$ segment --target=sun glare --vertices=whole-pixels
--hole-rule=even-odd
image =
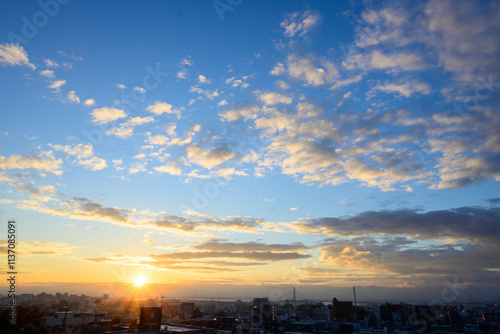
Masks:
[[[145,278],[142,276],[137,276],[134,281],[134,285],[138,287],[143,286],[146,282]]]

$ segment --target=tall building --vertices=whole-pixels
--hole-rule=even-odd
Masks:
[[[161,307],[153,307],[141,307],[140,314],[139,329],[149,329],[159,331],[161,327],[161,322],[162,316]]]
[[[332,302],[332,320],[337,321],[353,321],[354,319],[354,313],[352,301],[339,301],[335,297]]]
[[[274,306],[269,302],[268,298],[254,298],[253,302],[252,319],[253,326],[266,326],[274,324]]]

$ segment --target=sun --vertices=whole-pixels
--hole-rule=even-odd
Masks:
[[[134,285],[138,287],[139,287],[143,286],[146,282],[146,279],[142,276],[137,276],[134,280]]]

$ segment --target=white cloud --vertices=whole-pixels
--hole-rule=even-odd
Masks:
[[[170,104],[165,102],[160,101],[156,101],[154,104],[147,107],[146,110],[158,116],[164,114],[164,113],[178,115],[176,116],[180,117],[180,112],[181,110],[177,108],[172,108],[174,107]]]
[[[229,103],[225,100],[220,101],[217,105],[220,106],[224,106],[228,104]]]
[[[117,83],[116,85],[115,83],[115,87],[119,88],[119,89],[123,90],[127,88],[125,85]]]
[[[114,127],[116,128],[112,128],[106,131],[106,135],[110,136],[111,135],[117,136],[118,137],[124,139],[131,137],[133,134],[133,128],[131,127]]]
[[[280,63],[276,64],[272,71],[270,73],[274,75],[279,75],[285,73],[286,71],[285,67],[283,63]]]
[[[288,210],[293,211],[295,211],[299,208],[297,207],[292,207]]]
[[[242,102],[232,106],[229,110],[219,113],[220,120],[231,122],[243,117],[245,121],[249,119],[256,119],[261,109],[257,106],[247,102]]]
[[[137,92],[143,94],[147,92],[144,88],[140,87],[134,87],[133,89]]]
[[[93,146],[90,144],[85,145],[83,144],[74,144],[72,145],[64,145],[66,146],[58,145],[51,145],[55,150],[63,152],[70,155],[75,156],[77,162],[85,168],[90,169],[95,171],[104,169],[107,165],[105,160],[94,156]]]
[[[122,110],[114,108],[103,107],[103,108],[94,109],[91,114],[93,118],[92,122],[96,124],[104,124],[123,118],[127,116],[125,112]]]
[[[182,79],[186,78],[187,74],[187,71],[185,70],[181,70],[183,71],[178,72],[176,76],[178,77],[176,78]]]
[[[186,148],[187,156],[190,161],[195,163],[207,169],[211,169],[219,165],[232,159],[236,156],[236,153],[224,148],[216,148],[209,150],[205,150],[198,145],[194,144]]]
[[[234,88],[239,87],[244,88],[248,88],[249,86],[248,82],[243,81],[248,79],[248,76],[245,76],[241,79],[235,79],[235,77],[232,77],[225,80],[226,85],[229,85]]]
[[[89,106],[94,106],[96,104],[94,99],[90,98],[91,99],[88,99],[84,101],[84,105]]]
[[[36,69],[35,65],[31,64],[29,61],[27,53],[22,46],[15,44],[6,43],[8,44],[0,44],[0,64],[3,66],[26,66],[34,70]]]
[[[47,67],[51,67],[56,68],[60,67],[60,66],[57,62],[50,59],[44,59],[45,64]]]
[[[69,91],[67,96],[67,100],[71,102],[78,103],[80,103],[80,98],[77,96],[75,91]]]
[[[319,23],[321,19],[320,15],[309,10],[301,14],[296,12],[287,14],[282,22],[281,21],[280,27],[284,29],[285,36],[289,37],[293,37],[296,35],[303,36],[308,33],[311,29]]]
[[[40,75],[41,75],[48,78],[55,78],[54,72],[50,70],[39,71]]]
[[[62,175],[61,166],[64,162],[60,159],[56,159],[51,151],[45,151],[47,152],[42,152],[38,155],[27,155],[23,156],[17,155],[12,155],[8,158],[6,157],[0,156],[0,170],[21,169],[35,169],[56,175]]]
[[[153,122],[155,121],[153,117],[137,117],[133,118],[130,118],[125,122],[121,124],[117,127],[111,129],[107,131],[106,132],[107,135],[114,135],[120,138],[125,139],[133,135],[133,128],[136,126]]]
[[[374,90],[377,90],[388,93],[398,93],[398,94],[408,98],[415,93],[428,94],[431,92],[430,87],[427,83],[415,80],[406,80],[408,81],[403,81],[395,83],[390,83],[378,84],[374,87],[372,89],[368,94]]]
[[[57,81],[53,81],[51,85],[48,86],[49,88],[54,89],[55,92],[58,93],[59,93],[62,86],[66,84],[66,80],[55,80]]]
[[[357,75],[357,76],[343,80],[337,80],[331,88],[332,89],[337,89],[341,87],[349,85],[353,83],[356,83],[362,80],[362,76],[361,75]]]
[[[335,65],[330,61],[325,58],[319,57],[314,55],[310,55],[306,57],[302,57],[294,55],[289,55],[287,62],[287,72],[289,76],[297,80],[305,81],[307,85],[314,86],[320,86],[326,83],[332,83],[338,78],[338,71]]]
[[[351,54],[346,61],[342,62],[343,66],[349,69],[359,68],[367,70],[371,70],[376,69],[380,70],[401,71],[407,71],[422,70],[426,67],[422,57],[416,53],[412,52],[403,52],[389,54],[385,54],[378,50],[375,50],[367,54]]]
[[[154,167],[154,170],[160,173],[166,173],[172,175],[182,175],[182,170],[180,166],[180,165],[185,164],[185,160],[183,158],[179,159],[170,161],[163,165],[162,166]]]
[[[148,162],[136,162],[131,165],[129,169],[129,174],[133,174],[135,173],[147,171],[146,167],[147,163]]]
[[[208,90],[204,90],[197,86],[191,86],[189,90],[190,92],[194,92],[198,94],[203,95],[209,99],[212,100],[216,97],[219,96],[218,90],[217,89],[213,90],[207,89]]]
[[[181,65],[183,65],[192,66],[194,62],[192,61],[190,56],[189,55],[185,57],[186,58],[181,59]]]
[[[284,104],[291,104],[292,100],[292,98],[275,92],[266,92],[254,91],[254,93],[258,99],[264,103],[266,105],[271,105],[283,103]]]
[[[124,168],[120,166],[124,164],[123,163],[122,159],[113,159],[112,161],[114,166],[117,171],[123,170]]]
[[[205,77],[206,76],[200,75],[198,77],[198,81],[201,83],[206,83],[208,84],[212,82]]]

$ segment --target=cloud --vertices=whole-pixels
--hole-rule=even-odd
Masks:
[[[429,94],[431,91],[429,84],[416,80],[405,80],[407,81],[402,81],[395,83],[390,83],[378,84],[371,90],[377,90],[388,93],[396,93],[407,98],[411,96],[416,93]]]
[[[114,166],[117,171],[123,170],[125,168],[121,167],[123,164],[123,160],[121,159],[113,159],[112,161]]]
[[[295,35],[302,36],[306,35],[309,31],[319,23],[321,19],[320,15],[309,10],[301,14],[297,12],[290,13],[286,14],[284,20],[280,23],[280,27],[284,29],[285,36],[290,37],[294,37]]]
[[[52,193],[56,192],[54,186],[50,185],[40,186],[36,187],[33,181],[29,182],[22,183],[22,182],[15,184],[15,187],[20,190],[28,192],[33,196],[43,195],[46,192]]]
[[[55,150],[63,152],[76,157],[76,162],[85,168],[95,171],[105,169],[107,165],[105,160],[94,156],[93,146],[90,144],[85,145],[83,144],[75,144],[66,146],[58,145],[51,145]]]
[[[227,84],[225,85],[229,85],[233,88],[239,87],[243,88],[247,88],[250,86],[247,82],[243,81],[248,79],[248,76],[245,76],[241,78],[243,79],[235,79],[235,77],[233,77],[226,79],[225,83]]]
[[[212,173],[217,176],[223,177],[228,180],[229,180],[233,177],[231,176],[248,176],[248,174],[247,173],[243,171],[239,171],[234,168],[220,168],[222,169],[214,170]]]
[[[115,83],[115,87],[119,88],[119,89],[123,90],[127,88],[125,85],[117,83],[116,85]]]
[[[357,75],[354,77],[343,80],[337,80],[331,88],[332,89],[337,89],[341,87],[346,86],[351,84],[356,83],[362,80],[362,76],[361,75]]]
[[[40,255],[47,256],[56,256],[67,253],[70,253],[75,247],[65,243],[52,242],[42,241],[27,241],[19,243],[19,247],[22,247],[22,256],[27,257]]]
[[[194,62],[192,61],[190,56],[189,55],[181,59],[181,65],[193,66]]]
[[[186,149],[188,160],[208,169],[211,169],[224,163],[236,157],[236,153],[224,148],[216,148],[208,150],[205,150],[197,144],[193,144]]]
[[[94,106],[96,104],[94,99],[90,98],[91,99],[88,99],[84,101],[84,105],[89,106]]]
[[[41,75],[48,78],[55,78],[54,72],[50,70],[39,71],[40,75]]]
[[[104,108],[98,108],[93,110],[91,114],[93,119],[91,120],[95,124],[105,124],[114,121],[127,116],[125,112],[122,110],[114,108],[102,107]]]
[[[135,87],[132,89],[137,92],[143,94],[147,92],[146,89],[145,89],[141,87]]]
[[[31,64],[29,61],[27,52],[25,51],[23,47],[17,44],[12,44],[8,43],[6,44],[0,44],[0,64],[3,66],[26,66],[34,70],[36,69],[35,65]]]
[[[0,170],[25,169],[34,169],[49,173],[56,175],[61,175],[62,173],[61,166],[64,162],[60,159],[55,159],[51,151],[45,151],[47,152],[42,152],[38,155],[26,155],[22,156],[18,155],[12,155],[8,158],[6,157],[0,156]]]
[[[129,174],[134,174],[139,172],[143,172],[147,171],[146,165],[147,167],[147,162],[136,162],[132,164],[131,165],[129,169]]]
[[[66,84],[66,80],[54,80],[51,85],[48,86],[49,88],[54,89],[55,92],[58,93],[60,92],[62,86]]]
[[[301,57],[296,55],[289,55],[287,61],[287,72],[290,77],[296,80],[304,81],[306,85],[313,86],[320,86],[329,83],[333,83],[339,76],[336,66],[330,61],[325,58],[311,54],[305,57]]]
[[[44,62],[47,67],[51,67],[56,68],[60,67],[60,66],[57,62],[47,58],[48,59],[44,59]]]
[[[190,87],[189,91],[192,92],[202,95],[211,100],[220,95],[217,89],[213,90],[208,89],[204,90],[199,87],[198,88],[198,85]]]
[[[160,173],[166,173],[172,175],[182,175],[182,169],[180,166],[186,164],[185,159],[180,158],[182,159],[173,160],[169,161],[165,164],[161,166],[155,167],[154,166],[154,170]]]
[[[400,235],[405,235],[409,237],[430,240],[441,240],[450,239],[458,241],[489,243],[497,243],[500,238],[500,209],[496,208],[489,209],[466,207],[454,208],[456,209],[430,211],[422,213],[414,210],[374,211],[366,211],[353,216],[341,217],[328,217],[304,221],[290,224],[306,233],[330,235],[342,237],[349,237],[383,235],[395,236]]]
[[[393,279],[413,284],[437,285],[442,284],[443,277],[461,276],[465,281],[465,286],[455,286],[456,290],[463,289],[468,285],[480,283],[485,280],[489,282],[498,280],[499,276],[498,272],[489,269],[497,267],[493,254],[500,250],[497,245],[483,245],[473,244],[453,245],[449,244],[439,245],[429,245],[425,247],[421,247],[413,241],[403,238],[373,238],[365,237],[351,240],[340,239],[326,243],[320,250],[320,263],[351,271],[355,274],[368,274],[366,281],[370,281],[369,274],[375,274],[379,277],[386,277],[390,280]],[[384,279],[387,285],[389,280]]]
[[[295,211],[299,208],[297,207],[292,207],[288,210],[293,211]]]
[[[174,107],[170,104],[165,102],[157,101],[154,104],[147,107],[146,110],[158,116],[164,114],[164,113],[177,115],[179,118],[181,110],[177,108],[172,108]]]
[[[219,118],[223,121],[231,122],[243,117],[245,121],[249,119],[256,119],[260,113],[260,109],[259,107],[248,102],[239,102],[232,105],[231,108],[223,112],[219,113]],[[266,101],[271,100],[268,96]],[[280,98],[274,97],[275,100]],[[265,93],[268,94],[273,94],[271,93]],[[266,99],[264,96],[263,99]],[[262,97],[262,95],[259,96]]]
[[[346,60],[342,62],[343,66],[350,70],[357,68],[360,68],[366,70],[386,70],[395,72],[408,71],[422,70],[426,67],[422,56],[414,52],[405,52],[405,51],[390,53],[384,53],[379,50],[374,50],[369,53],[363,54],[359,53],[350,55]]]
[[[80,103],[80,98],[77,96],[75,91],[69,91],[67,97],[67,99],[69,102]]]
[[[205,77],[206,76],[200,75],[198,77],[198,81],[201,83],[206,83],[208,84],[212,82]]]
[[[265,105],[284,104],[291,104],[292,102],[292,98],[275,92],[268,92],[254,91],[254,93],[258,99],[264,103]]]
[[[497,31],[500,27],[500,23],[497,18],[500,13],[500,5],[494,1],[483,3],[470,2],[461,0],[457,1],[438,1],[432,0],[426,4],[424,11],[427,18],[426,22],[430,37],[428,44],[438,52],[439,61],[447,71],[454,73],[459,81],[466,82],[476,81],[479,74],[485,75],[484,69],[487,69],[487,73],[493,73],[497,78],[500,73],[500,66],[496,58],[500,49]]]
[[[274,262],[292,260],[310,258],[311,255],[294,252],[271,252],[267,251],[257,252],[236,252],[226,251],[222,252],[214,251],[202,251],[198,252],[180,252],[168,254],[156,255],[155,258],[160,259],[168,259],[189,260],[194,259],[217,258],[221,258],[242,259],[258,261],[270,261]]]
[[[154,122],[156,120],[152,117],[135,117],[133,118],[129,118],[126,122],[122,123],[118,126],[107,131],[106,130],[106,135],[114,135],[120,138],[125,139],[131,137],[133,134],[133,130],[135,126],[141,125]]]

